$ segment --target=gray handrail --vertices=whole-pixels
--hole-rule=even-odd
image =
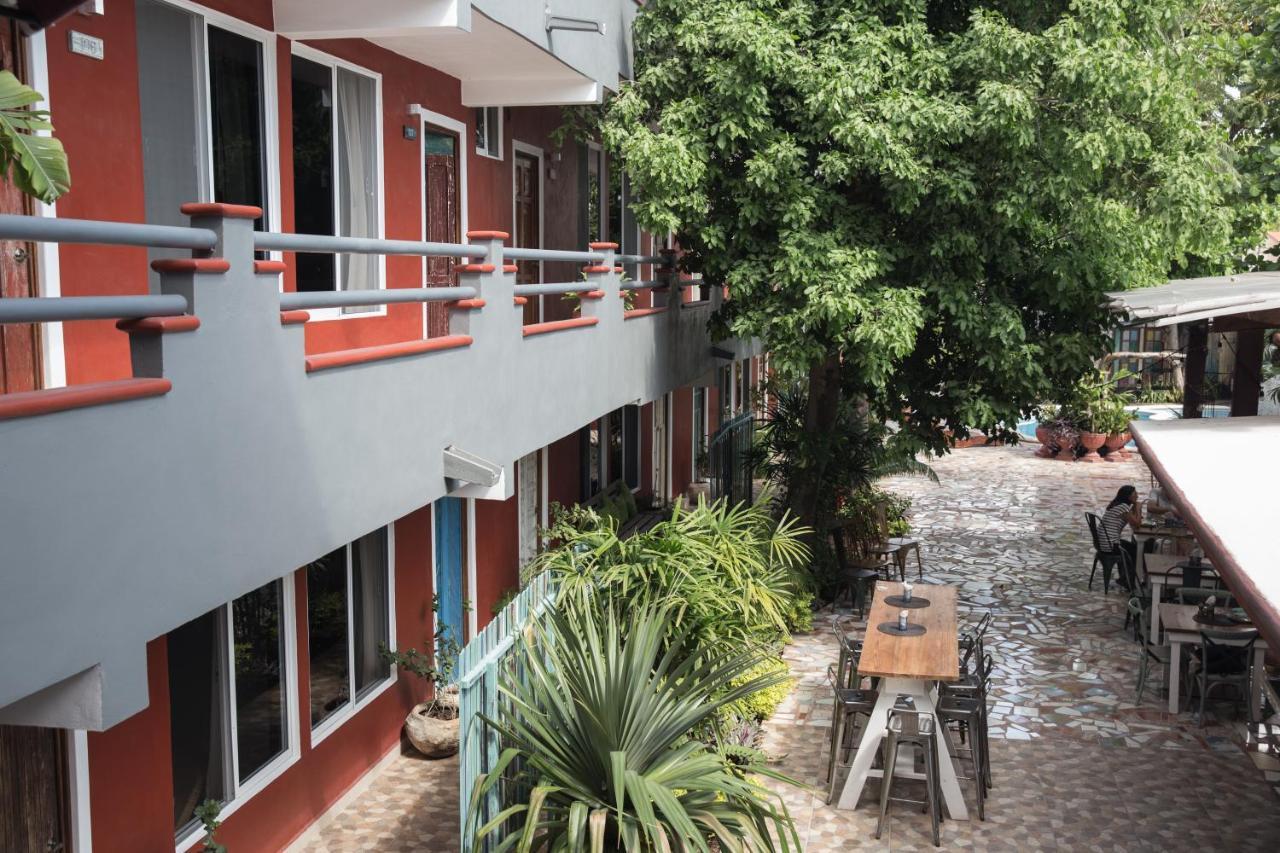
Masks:
[[[329,253],[435,256],[474,258],[481,258],[487,255],[487,249],[480,245],[351,237],[273,232],[254,232],[254,245],[257,250]]]
[[[631,264],[650,264],[662,266],[666,264],[668,259],[667,256],[659,255],[616,255],[615,260],[617,263],[630,265]]]
[[[605,259],[605,254],[598,252],[587,252],[510,247],[503,250],[503,259],[516,261],[523,260],[560,261],[592,263],[601,262]]]
[[[429,288],[353,291],[295,292],[281,293],[280,298],[280,310],[312,309],[380,305],[385,304],[448,301],[473,298],[478,294],[475,287],[433,287]]]
[[[667,286],[668,282],[655,280],[648,280],[644,281],[625,281],[621,283],[620,289],[625,290],[640,290],[657,288]]]
[[[0,324],[53,322],[101,319],[130,319],[155,316],[175,316],[185,314],[188,307],[187,299],[179,294],[164,295],[110,296],[8,298],[0,299]]]
[[[514,286],[514,292],[516,296],[552,295],[557,294],[580,293],[596,290],[598,285],[592,282],[585,281],[583,282],[549,283],[541,284],[522,284]]]
[[[0,239],[32,241],[36,242],[117,245],[208,250],[215,246],[218,237],[211,229],[88,220],[11,214],[0,215]]]

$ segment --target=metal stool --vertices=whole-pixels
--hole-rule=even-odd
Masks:
[[[932,714],[897,708],[890,711],[883,749],[883,773],[881,786],[880,811],[875,838],[880,839],[887,817],[890,790],[892,785],[899,748],[903,745],[910,745],[923,751],[927,792],[927,800],[921,804],[931,815],[933,844],[940,847],[939,819],[941,808],[938,757],[935,745],[935,720]],[[904,802],[917,803],[918,801],[898,800]]]
[[[856,724],[858,715],[869,717],[874,709],[878,696],[878,691],[857,688],[856,665],[852,677],[853,687],[844,687],[839,679],[844,674],[836,672],[836,664],[828,667],[827,678],[833,689],[834,706],[832,720],[827,776],[829,783],[827,803],[831,803],[834,798],[838,775],[837,770],[849,767],[851,755],[843,761],[839,760],[840,752],[852,750],[858,732]]]
[[[880,576],[880,567],[863,566],[847,568],[844,573],[844,583],[849,588],[851,596],[851,605],[857,608],[857,618],[860,622],[865,618],[865,612],[869,607],[869,601],[873,597],[875,585]]]
[[[958,695],[942,695],[936,708],[936,713],[941,724],[958,723],[962,725],[961,743],[964,743],[964,731],[968,733],[968,747],[957,747],[956,752],[967,751],[973,766],[973,777],[977,798],[978,819],[985,821],[984,803],[989,773],[987,769],[989,758],[985,702],[976,697],[969,697]]]
[[[896,554],[898,560],[900,572],[905,576],[905,567],[908,551],[914,551],[917,561],[919,579],[923,579],[923,569],[920,540],[907,537],[892,537],[886,540],[886,544],[897,549]]]

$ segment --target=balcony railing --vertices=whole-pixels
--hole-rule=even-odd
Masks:
[[[618,256],[612,244],[594,244],[585,252],[505,248],[501,232],[471,232],[462,244],[341,238],[254,232],[255,208],[205,204],[185,206],[192,228],[0,216],[0,239],[189,248],[193,257],[154,261],[160,292],[150,295],[0,300],[0,323],[52,322],[112,318],[129,338],[133,376],[116,381],[0,396],[0,579],[0,721],[101,729],[147,705],[145,645],[150,639],[447,494],[504,500],[514,489],[514,461],[620,406],[652,400],[675,388],[710,378],[727,351],[740,358],[756,352],[751,342],[720,342],[713,353],[705,328],[716,301],[685,307],[672,266],[660,266],[654,281],[623,282],[618,264],[662,264],[663,257]],[[458,286],[313,293],[281,293],[282,262],[257,258],[265,250],[458,257]],[[448,335],[307,355],[303,334],[310,308],[441,302],[448,307]],[[529,294],[580,293],[578,317],[525,326],[520,304]],[[516,286],[516,260],[567,260],[583,264],[584,281]],[[628,310],[623,289],[653,289],[655,307]]]

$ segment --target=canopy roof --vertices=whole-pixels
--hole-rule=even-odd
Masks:
[[[1251,272],[1233,275],[1175,280],[1160,286],[1108,293],[1112,310],[1126,315],[1132,321],[1154,326],[1164,326],[1230,315],[1255,313],[1280,309],[1280,272]]]
[[[1166,490],[1169,498],[1272,648],[1280,648],[1280,452],[1280,416],[1263,416],[1159,421],[1145,420],[1131,422],[1131,429],[1150,469]]]

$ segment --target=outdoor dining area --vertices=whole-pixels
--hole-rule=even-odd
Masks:
[[[924,567],[919,538],[889,536],[882,513],[878,513],[871,538],[859,539],[848,529],[834,528],[830,535],[842,571],[842,585],[866,630],[861,637],[844,632],[836,619],[832,626],[838,645],[838,659],[828,667],[827,678],[834,706],[827,760],[827,802],[841,809],[856,809],[868,779],[879,779],[879,814],[874,837],[880,839],[893,801],[916,805],[929,815],[933,845],[940,845],[943,819],[968,820],[970,816],[961,784],[972,785],[978,818],[985,821],[985,797],[993,782],[987,732],[988,692],[993,666],[983,641],[991,620],[989,612],[972,625],[959,623],[958,590],[954,585],[923,583]],[[905,799],[894,785],[900,780],[924,781],[924,800]],[[908,556],[915,556],[916,582],[908,580]]]

